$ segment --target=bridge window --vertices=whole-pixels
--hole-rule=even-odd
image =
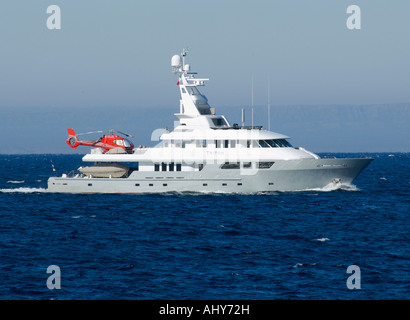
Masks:
[[[279,139],[275,140],[275,143],[279,145],[281,147],[292,147],[292,145],[285,139]]]
[[[240,164],[239,162],[233,163],[225,162],[221,167],[221,169],[238,169],[240,168]]]
[[[258,142],[260,147],[264,148],[268,148],[285,147],[292,147],[292,145],[285,139],[277,139],[273,140],[259,140]]]
[[[188,92],[190,93],[188,94],[195,95],[200,95],[200,93],[198,89],[194,86],[189,86],[191,87],[186,87]]]
[[[275,140],[266,140],[267,143],[273,148],[278,147],[278,145],[273,141]]]
[[[252,163],[250,162],[244,162],[243,164],[243,168],[251,168]]]
[[[222,118],[212,118],[212,123],[213,121],[214,126],[227,126],[227,125],[226,121]]]
[[[267,169],[271,167],[274,163],[275,162],[259,162],[258,164],[258,168],[263,169]]]
[[[271,146],[264,140],[259,140],[259,145],[263,148],[268,148]]]

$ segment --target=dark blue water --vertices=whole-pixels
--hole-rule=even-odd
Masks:
[[[355,187],[332,191],[316,191],[246,195],[235,194],[94,195],[45,194],[47,177],[53,175],[51,159],[59,174],[76,169],[81,163],[81,155],[1,155],[0,184],[0,299],[354,299],[409,299],[410,295],[410,153],[372,154],[375,159],[355,182]],[[49,265],[57,265],[61,272],[61,289],[49,289],[45,283],[50,275],[46,271]],[[351,275],[346,272],[351,264],[360,268],[360,279],[355,279],[355,284],[360,284],[360,289],[349,289],[346,282]],[[362,156],[340,154],[336,156]]]

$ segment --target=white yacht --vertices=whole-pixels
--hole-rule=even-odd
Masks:
[[[172,71],[178,76],[177,85],[181,95],[179,112],[174,114],[177,119],[174,131],[163,130],[159,143],[153,147],[140,147],[125,151],[116,148],[107,152],[101,148],[92,148],[90,153],[85,155],[82,160],[92,165],[79,168],[78,172],[48,178],[48,191],[62,193],[151,193],[174,192],[204,192],[251,193],[273,191],[300,191],[344,184],[349,185],[373,159],[369,158],[323,158],[301,147],[293,147],[288,141],[289,137],[281,134],[265,130],[258,126],[231,125],[223,115],[217,115],[214,108],[209,105],[208,99],[197,89],[210,79],[196,77],[196,72],[190,72],[190,66],[185,64],[186,50],[180,55],[174,55],[171,60]]]

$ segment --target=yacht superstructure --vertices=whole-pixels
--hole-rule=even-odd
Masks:
[[[322,159],[317,155],[301,147],[294,147],[288,142],[289,137],[278,133],[264,130],[259,126],[241,126],[237,124],[231,125],[223,115],[218,115],[198,88],[205,85],[209,78],[197,78],[196,73],[190,71],[190,66],[185,63],[186,50],[180,55],[174,55],[171,60],[172,71],[178,76],[177,84],[181,95],[179,111],[173,115],[178,119],[176,127],[172,131],[164,130],[160,137],[160,143],[153,147],[134,148],[127,152],[105,152],[100,148],[93,148],[90,153],[85,155],[82,160],[93,165],[79,168],[79,172],[72,175],[64,174],[60,177],[50,177],[48,181],[48,191],[70,193],[150,193],[173,192],[231,192],[248,193],[268,191],[290,191],[322,188],[330,184],[350,184],[373,159],[368,158],[358,159],[341,158],[337,159]]]

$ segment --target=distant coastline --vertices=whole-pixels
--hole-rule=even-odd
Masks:
[[[346,153],[410,152],[410,103],[398,103],[396,104],[347,105],[271,105],[271,130],[283,133],[291,137],[291,141],[294,146],[302,145],[315,152]],[[28,107],[0,108],[0,126],[2,130],[2,138],[0,142],[0,154],[60,154],[87,153],[88,149],[72,150],[65,143],[68,127],[76,128],[78,132],[115,129],[129,132],[134,135],[134,145],[143,145],[154,146],[158,141],[151,141],[151,132],[157,128],[173,127],[175,118],[168,116],[178,108],[174,105],[170,107],[86,107],[82,108],[40,107]],[[241,107],[246,109],[246,121],[250,120],[250,106],[215,106],[217,113],[224,113],[232,123],[241,123]],[[267,129],[267,106],[255,105],[255,123]]]

